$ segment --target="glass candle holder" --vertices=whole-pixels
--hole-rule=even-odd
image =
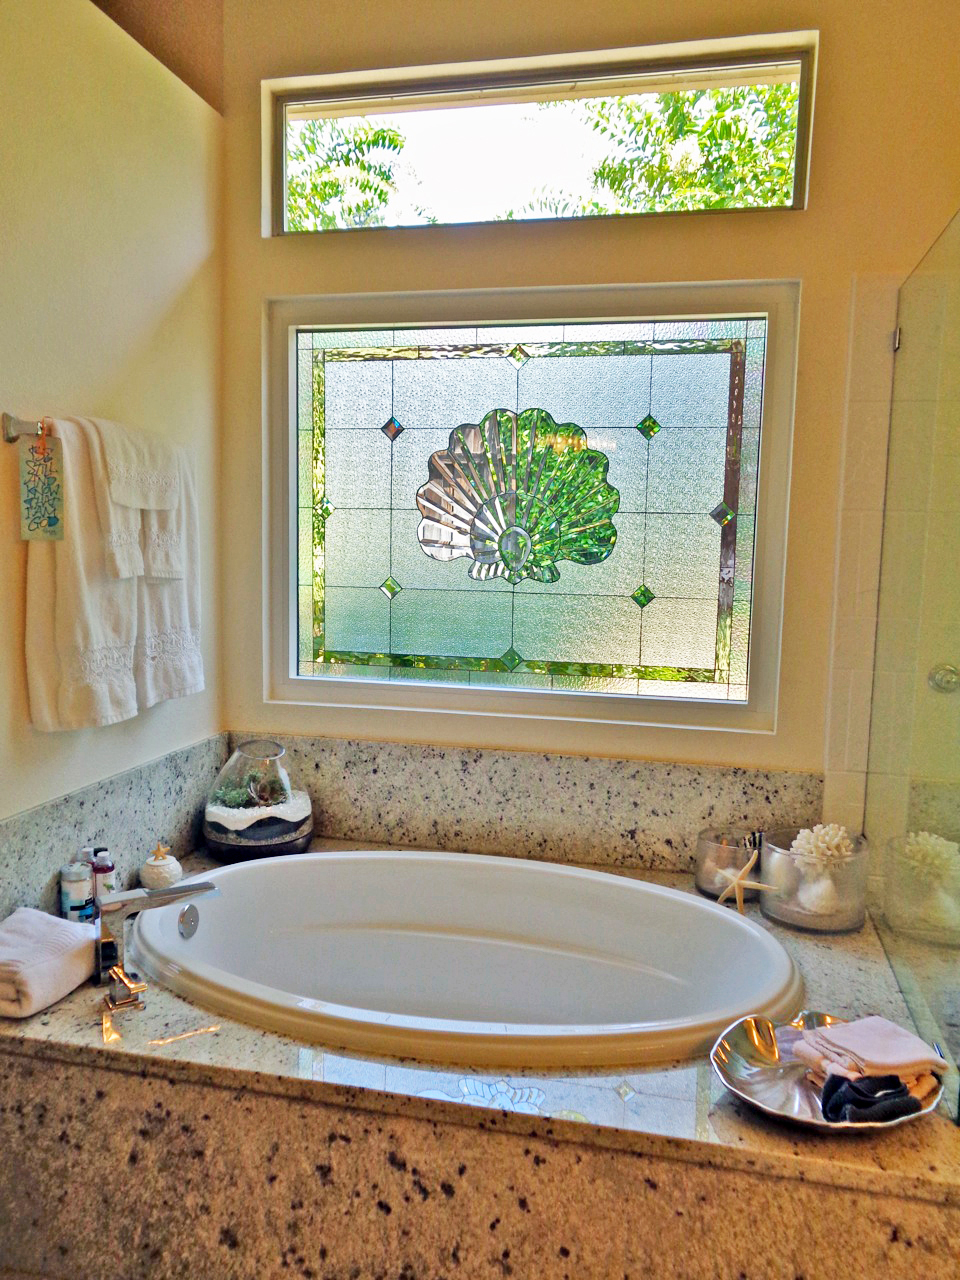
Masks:
[[[204,809],[203,838],[209,851],[220,860],[232,862],[262,857],[304,852],[310,845],[314,831],[311,800],[307,792],[292,789],[288,774],[281,762],[286,750],[280,743],[267,739],[250,739],[239,745],[217,777]]]
[[[891,927],[898,931],[939,945],[960,946],[960,845],[928,832],[918,831],[890,841],[887,848],[884,902],[884,913]]]
[[[761,881],[773,887],[760,892],[761,913],[767,918],[802,929],[821,932],[846,932],[859,929],[865,921],[865,896],[868,847],[861,837],[849,837],[853,848],[849,855],[814,857],[791,848],[801,829],[789,828],[765,832],[761,852]]]
[[[744,868],[759,847],[763,834],[747,828],[712,828],[701,831],[698,836],[695,869],[695,887],[705,896],[716,898],[729,886],[736,873]],[[744,900],[754,899],[759,895],[756,889],[747,889],[742,892]],[[752,878],[759,879],[759,870]]]

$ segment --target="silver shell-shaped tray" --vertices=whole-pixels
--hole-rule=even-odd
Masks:
[[[824,1131],[887,1129],[926,1115],[937,1107],[943,1092],[943,1084],[925,1101],[920,1112],[885,1121],[853,1122],[829,1122],[822,1115],[819,1089],[806,1075],[807,1065],[791,1054],[789,1042],[805,1029],[831,1025],[847,1020],[817,1011],[802,1011],[790,1022],[776,1023],[761,1015],[750,1015],[733,1024],[722,1033],[711,1050],[710,1059],[715,1072],[727,1089],[765,1114]]]

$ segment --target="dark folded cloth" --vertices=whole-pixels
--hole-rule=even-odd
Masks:
[[[851,1081],[839,1075],[832,1074],[827,1076],[822,1089],[821,1106],[823,1117],[830,1122],[878,1122],[889,1121],[919,1112],[922,1108],[920,1101],[911,1095],[907,1087],[898,1076],[864,1077]]]

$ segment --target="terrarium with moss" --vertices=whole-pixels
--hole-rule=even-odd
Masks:
[[[305,852],[313,837],[312,805],[308,793],[291,788],[289,776],[281,761],[286,750],[279,742],[267,739],[250,739],[239,745],[217,777],[204,809],[203,837],[208,850],[218,859],[231,862],[276,855]]]

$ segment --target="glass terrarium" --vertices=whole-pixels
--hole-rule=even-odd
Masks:
[[[305,852],[313,837],[312,803],[307,792],[292,789],[287,771],[281,762],[286,750],[280,743],[267,739],[252,739],[240,743],[216,779],[204,809],[203,837],[208,850],[218,859],[232,862],[277,855]]]
[[[865,921],[865,895],[868,848],[862,837],[850,837],[845,828],[832,824],[819,824],[810,829],[783,829],[764,833],[761,855],[761,880],[770,887],[760,893],[761,912],[768,918],[803,929],[824,932],[843,932],[859,929]]]

